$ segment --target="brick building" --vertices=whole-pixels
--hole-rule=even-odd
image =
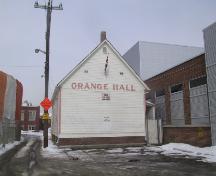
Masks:
[[[206,146],[211,144],[211,131],[209,119],[209,114],[206,70],[204,50],[203,48],[197,47],[184,46],[158,43],[146,42],[139,41],[130,49],[125,53],[124,58],[129,64],[141,77],[152,91],[146,95],[147,101],[152,102],[155,106],[155,117],[158,119],[162,119],[163,123],[163,143],[174,142],[182,142],[200,146]]]
[[[163,118],[163,143],[174,142],[182,142],[200,146],[206,146],[211,144],[211,130],[209,120],[208,101],[207,84],[206,73],[205,60],[205,56],[206,55],[202,54],[179,65],[148,79],[145,81],[152,91],[147,95],[146,99],[154,103],[156,107],[156,118]]]
[[[39,130],[40,124],[40,106],[22,106],[21,115],[21,129],[24,130]]]

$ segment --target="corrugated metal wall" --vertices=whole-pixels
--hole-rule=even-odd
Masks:
[[[206,58],[207,76],[208,87],[209,103],[209,105],[211,126],[212,138],[212,144],[215,145],[216,145],[216,22],[205,29],[203,30],[204,32],[204,39],[206,55],[205,54]]]
[[[190,88],[190,99],[191,115],[191,119],[192,125],[209,125],[209,117],[208,104],[207,89],[207,85],[201,85],[203,86],[193,87],[195,88]]]
[[[15,116],[16,102],[16,81],[12,76],[8,75],[7,76],[7,83],[5,96],[4,107],[4,111],[3,118],[12,119],[10,120],[15,120]]]
[[[13,77],[2,72],[0,72],[0,144],[6,144],[15,140],[19,140],[19,136],[16,136],[17,132],[20,131],[18,128],[16,132],[16,121],[15,121],[16,119],[18,124],[18,122],[20,117],[22,100],[22,84],[13,78]]]
[[[7,75],[4,73],[0,71],[0,122],[3,118],[4,108],[4,102],[6,89],[7,79]]]
[[[171,111],[171,124],[173,125],[180,126],[185,124],[184,113],[183,95],[183,94],[182,90],[181,92],[172,93],[170,97]]]

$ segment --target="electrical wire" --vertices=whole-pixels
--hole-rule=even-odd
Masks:
[[[45,66],[42,65],[0,65],[0,67],[6,67],[19,68],[40,68]]]

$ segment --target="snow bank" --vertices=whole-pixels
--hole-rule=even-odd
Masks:
[[[50,158],[63,158],[67,157],[67,156],[63,149],[59,149],[57,145],[53,144],[52,140],[51,139],[50,130],[49,132],[48,146],[49,147],[45,148],[42,147],[41,153],[43,157]]]
[[[216,146],[208,147],[201,148],[199,147],[192,146],[188,144],[178,143],[171,143],[169,144],[164,145],[157,147],[150,147],[147,149],[154,151],[159,152],[162,154],[169,156],[175,155],[186,156],[195,157],[199,158],[199,160],[206,162],[211,162],[209,163],[216,162]]]
[[[67,157],[66,154],[65,154],[63,149],[59,149],[56,145],[54,145],[52,141],[49,139],[48,142],[48,146],[49,147],[45,148],[42,147],[41,153],[43,157],[50,158],[63,158]]]
[[[2,144],[0,147],[0,155],[1,155],[8,151],[9,150],[10,150],[16,146],[16,145],[20,144],[20,141],[16,141],[12,143],[5,144],[5,146],[4,148]]]

